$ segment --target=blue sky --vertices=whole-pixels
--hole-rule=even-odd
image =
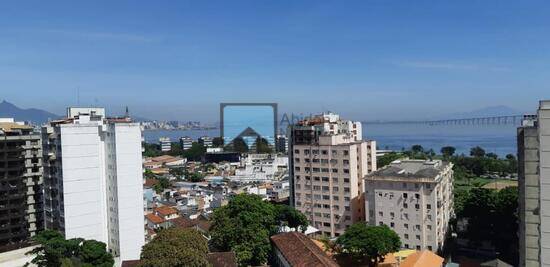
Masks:
[[[550,2],[546,1],[343,1],[279,1],[116,1],[77,1],[16,1],[0,3],[0,97],[23,107],[39,107],[62,115],[65,106],[77,104],[77,87],[81,104],[106,106],[109,110],[121,113],[126,104],[134,114],[144,117],[164,119],[218,121],[219,102],[278,102],[280,112],[311,113],[330,110],[355,120],[427,118],[430,114],[463,112],[488,106],[506,105],[522,111],[535,110],[539,99],[550,98]]]

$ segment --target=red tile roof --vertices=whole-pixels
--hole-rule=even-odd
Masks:
[[[159,182],[158,180],[154,179],[146,179],[144,185],[144,186],[148,187],[152,187]]]
[[[272,242],[281,253],[289,264],[296,267],[308,267],[312,266],[319,267],[335,267],[340,266],[322,250],[312,241],[308,237],[301,233],[297,232],[289,232],[275,235],[271,237]]]
[[[409,256],[402,262],[400,266],[403,267],[441,267],[443,263],[444,259],[441,257],[428,250],[423,250],[425,251],[418,251],[415,253]]]
[[[164,220],[160,217],[154,214],[147,214],[145,217],[150,221],[155,224],[159,224],[164,222]]]
[[[208,232],[210,230],[211,224],[212,223],[207,220],[202,218],[192,219],[191,219],[180,217],[181,218],[176,218],[169,221],[172,222],[175,227],[186,228],[197,227],[204,231]]]
[[[235,267],[237,266],[237,262],[236,257],[234,252],[213,252],[207,254],[207,259],[210,264],[214,267]]]
[[[156,208],[153,210],[162,216],[167,216],[175,214],[179,213],[178,212],[178,210],[172,207],[168,206],[161,206]]]

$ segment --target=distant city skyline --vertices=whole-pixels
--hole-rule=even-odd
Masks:
[[[251,5],[248,1],[167,3],[161,6],[154,3],[100,3],[36,2],[4,3],[0,12],[0,97],[22,107],[36,107],[61,115],[67,105],[103,106],[115,113],[123,114],[125,106],[130,106],[131,113],[141,117],[168,120],[197,120],[209,122],[217,121],[219,102],[277,102],[281,112],[304,114],[331,110],[355,120],[427,118],[437,114],[466,112],[490,106],[505,105],[521,111],[532,111],[532,102],[550,98],[550,78],[547,74],[547,63],[550,59],[547,46],[550,41],[550,3],[542,1],[529,2],[477,1],[444,2],[434,1],[397,2],[381,1],[328,2],[306,1],[277,1]]]

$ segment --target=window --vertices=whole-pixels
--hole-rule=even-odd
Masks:
[[[320,181],[320,177],[314,177],[314,181]]]
[[[318,185],[312,187],[314,188],[312,189],[317,190],[321,190],[321,186],[316,186]]]
[[[419,240],[420,240],[420,235],[416,235],[416,239]]]
[[[409,225],[406,223],[405,222],[404,227],[405,229],[409,229]],[[408,235],[407,234],[407,236],[408,236]]]
[[[432,246],[428,246],[428,250],[432,251],[433,250]]]
[[[432,219],[432,217],[429,213],[427,216],[427,219],[431,221]]]
[[[407,193],[403,193],[403,198],[407,198],[408,196],[408,194]]]
[[[409,249],[407,248],[409,248],[409,244],[405,244],[405,248]]]
[[[346,187],[344,187],[344,192],[349,193],[350,192],[350,188]]]
[[[426,208],[427,206],[427,209],[431,209],[431,204],[427,204]]]
[[[315,173],[320,172],[320,169],[318,168],[313,168],[313,172]]]
[[[322,186],[323,191],[329,191],[329,186]]]
[[[338,160],[336,159],[331,159],[330,162],[332,164],[337,164],[338,162]]]
[[[416,250],[421,250],[421,248],[418,244],[416,247]]]
[[[338,153],[338,151],[336,150],[332,150],[331,152],[333,156],[336,156]]]
[[[298,163],[300,163],[300,159],[299,158],[295,158],[295,162]]]
[[[431,189],[431,184],[426,184],[426,188],[429,189]]]
[[[416,225],[415,228],[416,230],[420,230],[420,225]]]
[[[295,177],[298,182],[300,180],[300,176],[298,175],[295,176]]]
[[[418,199],[420,199],[420,194],[416,193],[418,194],[415,194],[415,198]]]
[[[330,200],[330,196],[328,195],[323,195],[323,200]]]
[[[427,230],[432,230],[432,226],[431,225],[427,225]]]
[[[344,178],[343,181],[344,179],[344,183],[349,183],[350,179],[349,181],[349,178]]]
[[[334,168],[332,170],[333,173],[338,173],[338,169]]]
[[[407,203],[403,203],[403,208],[408,208],[408,204]]]
[[[404,218],[408,220],[409,218],[408,213],[405,213],[403,214]]]
[[[337,183],[338,181],[338,177],[333,177],[332,179],[334,183]]]
[[[419,204],[415,204],[415,209],[419,209],[420,207],[420,205]]]
[[[321,153],[323,155],[327,155],[328,153],[328,151],[326,150],[322,150]]]
[[[343,160],[343,164],[345,165],[349,165],[349,160]]]
[[[390,216],[393,220],[395,214],[393,213],[395,212],[390,212]]]
[[[310,150],[309,149],[305,149],[304,152],[305,155],[309,155],[310,154]]]
[[[318,150],[314,149],[316,150],[312,150],[312,154],[314,155],[318,155],[319,154],[319,150]]]
[[[349,151],[348,150],[344,150],[343,153],[344,156],[348,156],[349,155]]]
[[[395,224],[394,226],[394,222],[390,222],[390,227],[393,228],[394,228]]]
[[[339,188],[335,186],[333,188],[333,192],[338,192],[339,190]]]
[[[404,239],[409,239],[409,235],[408,234],[404,234]]]
[[[343,172],[347,174],[349,174],[349,169],[343,169]]]
[[[295,149],[294,152],[296,154],[300,154],[300,150],[299,149]]]
[[[383,212],[381,210],[379,213],[380,218],[381,217],[383,217]]]
[[[339,196],[333,196],[333,200],[338,201],[339,200]]]
[[[327,168],[322,168],[322,170],[321,171],[325,173],[328,173],[329,171],[329,169]]]
[[[295,171],[300,171],[300,167],[295,167]]]
[[[382,226],[383,224],[383,222],[381,221],[379,221],[379,225]]]

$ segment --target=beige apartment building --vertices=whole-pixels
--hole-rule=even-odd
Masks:
[[[517,132],[518,158],[519,205],[518,209],[519,217],[519,266],[550,266],[550,100],[540,101],[537,115],[526,115]]]
[[[419,250],[427,250],[437,251],[443,248],[450,218],[454,216],[453,203],[453,175],[452,164],[438,160],[406,160],[397,160],[365,177],[365,206],[367,222],[372,225],[386,225],[393,229],[400,237],[403,247]]]
[[[362,141],[361,123],[342,120],[338,115],[330,113],[316,116],[302,121],[289,127],[289,169],[291,177],[291,186],[290,202],[295,208],[307,216],[312,226],[318,229],[326,236],[335,237],[340,235],[353,223],[364,220],[364,215],[362,177],[376,169],[376,141]]]

